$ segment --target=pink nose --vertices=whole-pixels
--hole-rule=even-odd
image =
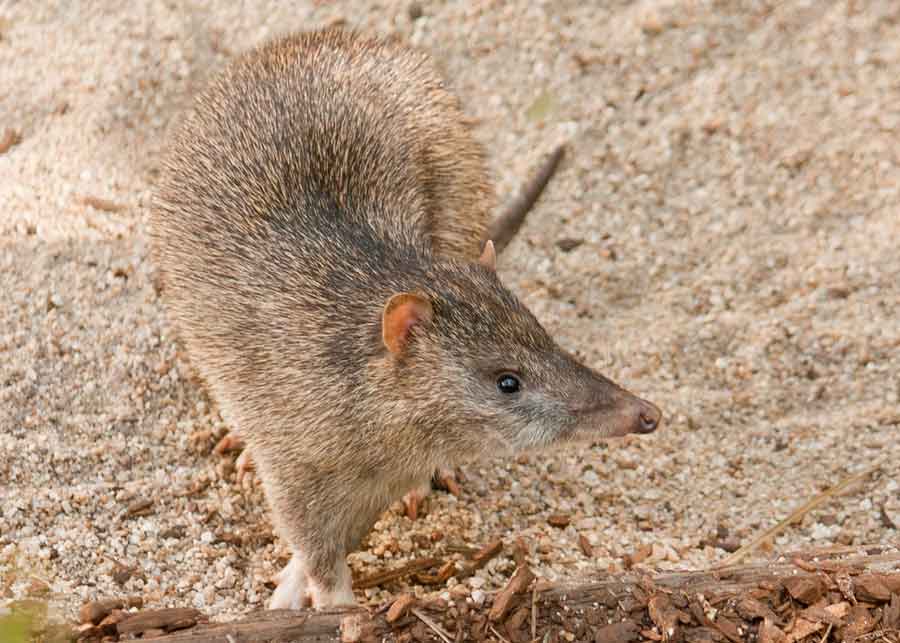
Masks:
[[[637,420],[637,433],[651,433],[657,429],[662,419],[662,414],[659,408],[648,401],[640,400],[641,404]]]

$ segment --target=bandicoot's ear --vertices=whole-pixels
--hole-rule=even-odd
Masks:
[[[490,270],[495,271],[496,269],[496,253],[492,239],[485,242],[485,244],[481,255],[478,262]]]
[[[433,309],[428,299],[418,294],[410,293],[399,293],[390,297],[383,310],[382,321],[382,332],[383,342],[390,352],[394,354],[402,353],[408,342],[410,331],[415,325],[429,322],[433,317]]]

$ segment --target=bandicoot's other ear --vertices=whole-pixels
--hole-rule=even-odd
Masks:
[[[382,332],[383,342],[390,352],[394,354],[402,353],[407,344],[411,329],[418,324],[430,322],[433,317],[433,309],[428,299],[418,294],[412,293],[399,293],[390,297],[383,310],[382,321]]]
[[[492,240],[485,241],[486,242],[478,262],[490,270],[495,271],[496,269],[496,251]]]

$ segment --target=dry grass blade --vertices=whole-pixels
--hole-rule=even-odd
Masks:
[[[417,608],[413,608],[409,611],[418,618],[428,627],[433,631],[446,643],[452,643],[452,640],[448,633],[423,612]]]
[[[786,518],[761,534],[716,565],[717,569],[737,564],[764,542],[782,532],[790,525],[796,522],[816,507],[839,494],[852,484],[863,480],[883,466],[881,462],[847,478],[836,485],[813,497],[794,511]]]

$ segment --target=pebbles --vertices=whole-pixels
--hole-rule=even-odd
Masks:
[[[19,3],[7,12],[0,55],[0,131],[22,141],[0,154],[0,602],[35,594],[72,619],[82,602],[108,596],[141,595],[148,609],[194,606],[213,617],[235,616],[264,605],[288,553],[274,537],[260,489],[209,452],[226,429],[177,350],[153,285],[143,222],[164,134],[211,68],[273,33],[348,18],[361,28],[397,33],[438,54],[488,147],[501,194],[510,196],[543,153],[570,139],[568,157],[500,265],[501,274],[567,348],[665,410],[665,425],[651,437],[468,464],[459,497],[436,492],[417,522],[388,511],[351,565],[361,578],[429,557],[455,561],[458,574],[472,555],[451,550],[503,540],[504,550],[467,577],[428,587],[402,579],[357,593],[360,599],[379,606],[403,592],[477,603],[508,584],[520,559],[540,577],[577,582],[635,567],[698,568],[711,564],[789,514],[808,497],[885,457],[881,476],[855,487],[787,529],[772,545],[777,551],[830,542],[894,542],[899,521],[900,281],[898,186],[900,29],[891,0],[879,0],[848,17],[842,7],[810,13],[802,2],[775,3],[764,13],[736,8],[727,14],[687,1],[657,12],[521,2],[476,11],[470,3],[425,3],[414,21],[405,5],[264,3],[238,9],[224,2],[200,15],[155,1],[130,18],[103,4],[75,13],[44,3]]]

